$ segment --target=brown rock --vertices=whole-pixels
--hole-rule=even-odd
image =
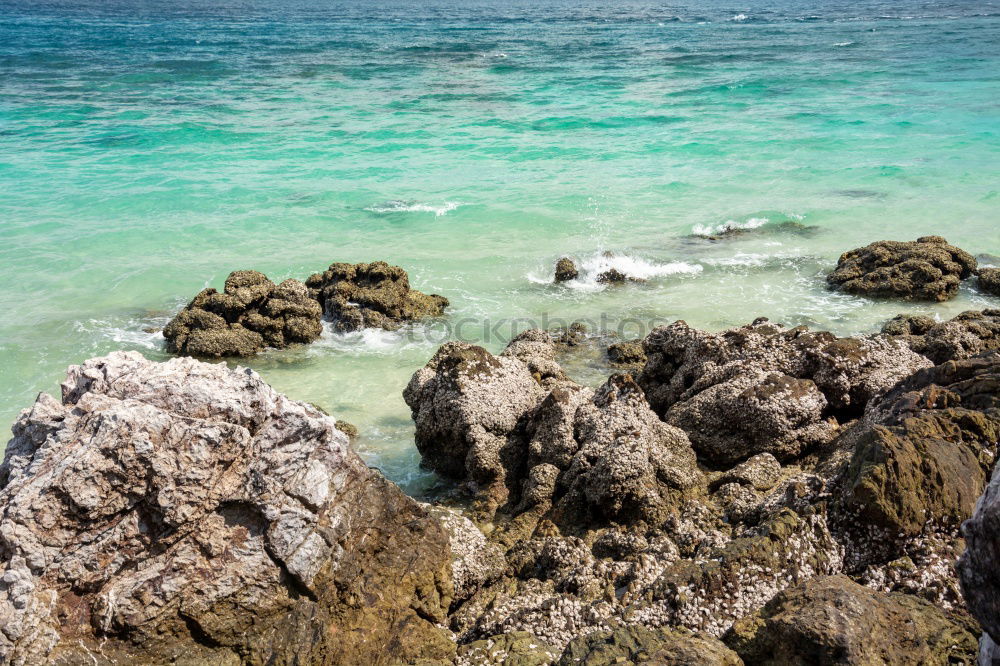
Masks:
[[[816,578],[780,593],[759,612],[737,622],[724,641],[737,652],[748,665],[772,665],[831,666],[837,664],[974,664],[977,647],[974,623],[967,616],[946,614],[927,601],[905,594],[884,594],[859,585],[846,576],[837,575]]]
[[[978,274],[978,285],[979,289],[985,292],[996,296],[1000,296],[1000,268],[981,268]]]
[[[980,311],[966,311],[947,321],[939,323],[927,317],[914,317],[899,315],[883,325],[883,332],[898,337],[915,351],[929,358],[935,363],[943,363],[950,360],[965,359],[990,350],[1000,348],[1000,309],[988,309]]]
[[[555,282],[563,282],[575,279],[580,275],[578,269],[574,261],[568,257],[559,258],[555,268]]]
[[[301,282],[289,279],[277,286],[258,271],[235,271],[227,278],[223,294],[211,288],[202,291],[168,323],[163,332],[169,350],[180,354],[204,357],[251,356],[268,347],[282,348],[294,343],[308,343],[319,337],[322,331],[320,309]]]
[[[401,268],[380,261],[360,264],[334,263],[325,272],[313,274],[306,282],[312,296],[322,304],[324,315],[333,321],[338,331],[352,331],[365,328],[397,329],[406,323],[428,317],[440,316],[449,303],[446,298],[435,294],[428,295],[410,288],[407,273]]]
[[[864,247],[844,253],[840,258],[836,269],[826,277],[830,286],[850,293],[881,298],[898,298],[908,300],[944,301],[954,297],[961,281],[971,276],[977,269],[976,259],[968,253],[947,243],[945,239],[938,236],[926,236],[913,242],[879,241]]]

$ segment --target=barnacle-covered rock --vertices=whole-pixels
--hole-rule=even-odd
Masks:
[[[653,330],[644,342],[648,360],[638,379],[653,409],[666,421],[685,430],[700,456],[712,465],[731,465],[758,453],[771,453],[780,459],[795,458],[811,448],[834,439],[842,423],[861,413],[869,400],[918,369],[931,363],[900,342],[883,335],[842,339],[825,332],[812,332],[804,327],[787,329],[761,318],[750,325],[713,334],[691,328],[682,321]]]
[[[939,364],[951,360],[963,359],[995,349],[1000,349],[1000,309],[987,309],[980,311],[966,311],[945,322],[938,322],[927,317],[899,315],[885,324],[882,329],[884,333],[897,336],[915,351],[929,358],[935,363]]]

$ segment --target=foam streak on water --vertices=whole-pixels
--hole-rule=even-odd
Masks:
[[[649,2],[422,0],[240,1],[0,0],[0,331],[0,421],[9,424],[40,390],[56,391],[65,366],[121,347],[166,359],[159,328],[206,284],[220,288],[228,271],[255,267],[276,280],[305,277],[335,261],[387,260],[408,268],[413,286],[451,298],[449,319],[411,331],[326,334],[314,346],[269,352],[247,363],[278,388],[359,425],[365,456],[414,489],[429,480],[417,470],[409,412],[400,395],[410,377],[455,330],[495,351],[503,346],[495,322],[588,319],[609,325],[677,319],[716,330],[762,317],[849,333],[872,330],[901,310],[945,318],[965,309],[998,304],[968,284],[947,304],[875,303],[827,291],[822,278],[843,251],[879,239],[939,234],[995,264],[1000,252],[1000,187],[997,183],[1000,0],[946,0],[930,3],[764,0],[746,5],[709,1]],[[576,257],[583,274],[570,284],[552,284],[554,262],[561,256]],[[604,286],[595,278],[610,267],[647,282]]]

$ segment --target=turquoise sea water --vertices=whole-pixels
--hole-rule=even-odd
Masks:
[[[946,316],[1000,302],[965,286],[956,301],[938,305],[879,303],[828,292],[821,278],[842,251],[879,239],[939,234],[994,264],[1000,259],[1000,2],[954,2],[589,2],[493,3],[435,0],[389,3],[258,0],[215,2],[0,2],[0,421],[8,425],[39,390],[55,391],[66,365],[121,348],[165,359],[158,328],[197,291],[239,268],[259,268],[274,279],[304,277],[334,261],[388,260],[409,269],[414,287],[451,298],[449,320],[394,334],[327,335],[313,346],[270,352],[248,363],[276,387],[359,425],[363,455],[416,492],[429,480],[418,471],[408,412],[399,392],[441,341],[456,334],[499,350],[519,318],[584,319],[637,328],[678,318],[715,330],[761,317],[848,333],[871,331],[900,310]],[[576,256],[594,273],[608,261],[650,278],[648,284],[602,289],[589,278],[567,287],[549,284],[553,264],[563,253]],[[715,243],[689,236],[727,223],[758,227],[753,234]],[[784,220],[815,227],[809,234],[769,232]]]

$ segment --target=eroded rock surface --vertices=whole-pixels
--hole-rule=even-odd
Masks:
[[[780,593],[760,611],[738,622],[726,636],[727,644],[736,650],[747,665],[913,664],[931,664],[972,663],[970,658],[976,651],[975,623],[966,616],[946,614],[929,602],[907,594],[884,594],[859,585],[845,575],[814,578],[798,586]]]
[[[977,261],[972,255],[948,243],[944,238],[937,236],[926,236],[910,242],[880,241],[845,253],[840,257],[836,269],[826,277],[830,286],[851,293],[873,297],[931,301],[945,301],[954,297],[961,282],[977,271]]]
[[[928,317],[905,315],[898,315],[883,326],[883,333],[897,337],[916,351],[938,364],[951,360],[963,359],[995,349],[1000,349],[1000,309],[987,309],[980,311],[966,311],[945,322],[938,322]]]
[[[517,512],[542,505],[558,505],[558,514],[574,521],[593,512],[615,520],[632,521],[660,514],[678,497],[703,481],[685,433],[661,422],[649,408],[640,387],[627,375],[615,375],[596,391],[578,385],[567,378],[555,360],[555,344],[550,333],[529,330],[514,339],[498,357],[480,347],[461,343],[447,343],[411,380],[404,394],[417,426],[416,442],[426,464],[444,474],[471,483],[490,514],[506,502]]]
[[[334,322],[337,331],[352,331],[364,328],[381,328],[387,330],[394,330],[409,322],[429,317],[441,316],[449,303],[445,297],[434,294],[426,294],[410,288],[408,275],[402,268],[379,261],[359,264],[334,263],[326,271],[310,276],[306,282],[312,296],[322,304],[323,314]]]
[[[437,625],[444,622],[452,594],[448,537],[440,524],[383,477],[363,464],[331,417],[275,392],[253,372],[179,358],[163,363],[149,362],[135,352],[116,353],[69,368],[61,401],[44,394],[16,421],[0,472],[0,566],[4,569],[0,589],[0,659],[5,663],[193,663],[381,663],[387,653],[403,662],[451,658],[455,645]]]
[[[767,663],[769,607],[812,580],[849,573],[846,593],[814,594],[808,612],[858,623],[816,647],[807,627],[781,655],[803,664],[843,650],[867,659],[864,623],[919,627],[932,637],[924,642],[888,639],[884,659],[970,661],[976,649],[961,609],[952,564],[962,549],[956,526],[968,514],[996,454],[996,360],[989,354],[937,366],[889,335],[843,338],[759,322],[713,335],[679,323],[654,331],[643,344],[649,354],[640,386],[627,375],[613,375],[595,390],[575,383],[558,367],[552,334],[529,330],[496,357],[483,349],[451,343],[414,376],[407,394],[427,462],[452,459],[451,474],[473,500],[470,513],[486,541],[503,551],[504,570],[469,591],[452,607],[449,622],[464,655],[492,655],[501,663],[740,663],[713,638],[739,631],[745,642],[731,644],[750,663]],[[874,612],[856,619],[850,604],[870,603]],[[501,456],[469,455],[483,441]],[[480,477],[478,461],[487,459],[491,473]],[[664,651],[657,641],[666,636],[674,649]]]
[[[653,409],[666,421],[686,431],[700,457],[714,465],[730,465],[758,453],[768,452],[785,461],[798,456],[812,448],[830,441],[838,434],[841,423],[861,413],[870,399],[917,369],[931,364],[904,344],[885,336],[839,338],[827,332],[813,332],[803,327],[788,329],[761,319],[747,326],[714,334],[694,329],[681,321],[653,330],[643,343],[648,359],[639,379]]]
[[[205,357],[252,356],[267,347],[282,348],[294,343],[308,343],[319,337],[322,331],[320,306],[310,296],[308,289],[299,280],[287,279],[277,286],[262,273],[247,270],[233,272],[227,278],[223,293],[209,287],[201,292],[167,324],[163,332],[169,350],[186,355]]]
[[[991,268],[983,268],[979,269],[977,282],[979,289],[989,294],[996,296],[1000,296],[1000,268],[989,267]]]
[[[1000,441],[1000,351],[950,362],[916,372],[870,406],[864,418],[850,435],[854,452],[843,478],[836,509],[847,536],[849,570],[884,565],[874,581],[887,577],[923,578],[902,588],[916,586],[922,594],[943,604],[953,604],[957,599],[951,562],[962,552],[957,533],[960,523],[971,516],[978,496],[983,492]]]

